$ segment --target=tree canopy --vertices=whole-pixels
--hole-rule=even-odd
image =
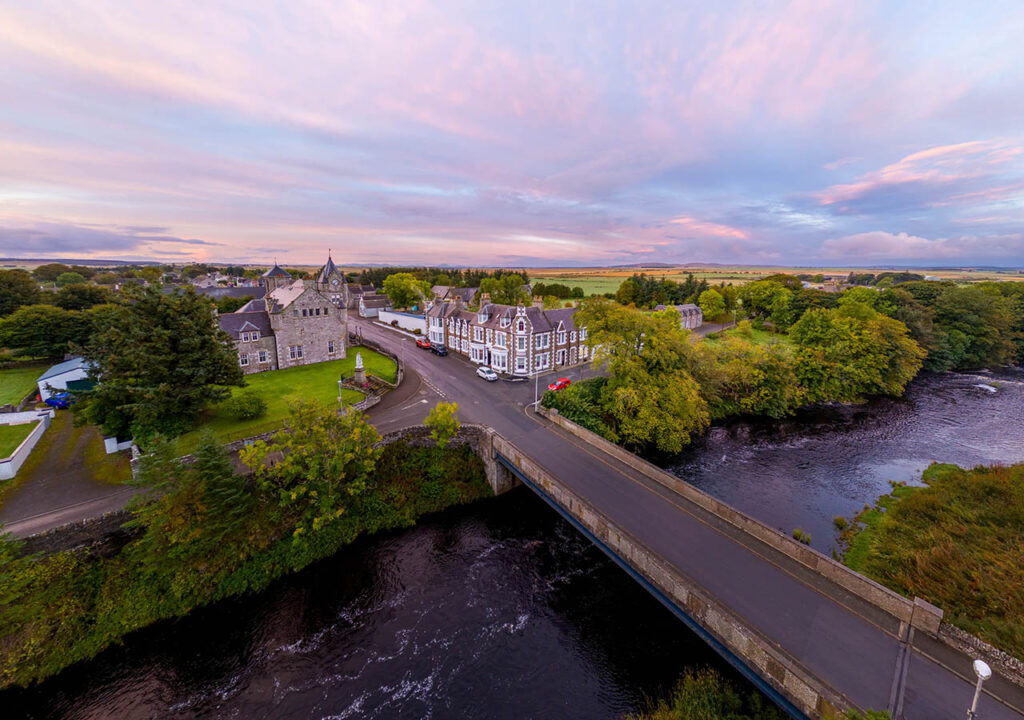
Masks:
[[[0,321],[0,347],[4,347],[28,357],[61,358],[76,345],[85,342],[94,328],[90,315],[76,310],[68,310],[49,305],[29,305],[20,308]]]
[[[489,294],[492,302],[500,304],[516,305],[522,302],[530,302],[531,298],[524,286],[525,282],[523,276],[516,274],[509,274],[498,277],[483,278],[480,283],[480,292]]]
[[[29,273],[21,270],[0,270],[0,317],[8,315],[21,306],[32,305],[40,301],[41,294],[36,282]]]
[[[383,289],[394,307],[403,308],[418,304],[423,305],[430,297],[431,287],[429,283],[418,279],[410,273],[395,273],[384,279]]]
[[[166,294],[154,285],[146,288],[129,287],[122,303],[115,306],[85,344],[82,354],[93,365],[89,376],[100,382],[94,389],[84,394],[76,408],[86,420],[100,426],[107,435],[133,436],[142,443],[157,434],[173,437],[190,429],[196,423],[204,404],[226,399],[230,394],[228,386],[242,386],[243,377],[231,339],[217,327],[211,302],[190,288]]]
[[[99,286],[80,283],[63,286],[59,291],[54,301],[57,306],[67,310],[83,310],[98,305],[111,302],[111,295],[109,289]]]

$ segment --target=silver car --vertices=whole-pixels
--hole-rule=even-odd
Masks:
[[[476,374],[481,377],[488,381],[494,382],[498,379],[497,373],[488,367],[481,366],[477,369]]]

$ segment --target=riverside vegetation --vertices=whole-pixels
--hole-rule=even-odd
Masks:
[[[873,507],[863,510],[841,536],[846,548],[843,563],[907,597],[919,596],[943,608],[945,621],[975,635],[1018,657],[1024,657],[1024,566],[1021,562],[1021,550],[1024,546],[1024,465],[983,467],[966,470],[949,464],[933,464],[923,473],[923,488],[898,484]]]
[[[779,275],[741,286],[736,293],[746,319],[733,331],[710,342],[693,342],[672,308],[652,313],[602,297],[582,300],[576,323],[587,327],[595,365],[605,365],[610,376],[589,379],[544,397],[543,404],[612,441],[636,449],[677,454],[714,421],[740,415],[781,418],[813,403],[857,403],[876,395],[899,396],[922,368],[933,372],[1024,362],[1024,283],[1011,282],[958,286],[952,283],[911,281],[881,290],[855,286],[840,294],[802,288],[796,276]],[[649,305],[659,299],[658,291],[638,297],[636,278],[623,283],[621,296]],[[764,342],[766,327],[782,342]]]
[[[173,444],[154,435],[151,453],[142,460],[139,480],[154,492],[131,507],[130,537],[118,550],[98,553],[83,549],[40,556],[22,556],[17,541],[0,539],[0,687],[34,683],[76,662],[90,658],[133,631],[161,619],[181,616],[198,607],[235,595],[260,591],[276,579],[330,555],[362,534],[410,526],[422,515],[490,495],[481,460],[467,447],[411,447],[402,442],[375,449],[379,434],[359,413],[340,414],[311,403],[296,403],[285,427],[269,443],[259,442],[243,451],[242,458],[253,472],[241,477],[209,433],[199,444],[191,465],[174,460]]]

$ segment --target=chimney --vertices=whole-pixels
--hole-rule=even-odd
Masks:
[[[540,309],[543,309],[543,303],[544,305],[543,297],[538,295],[534,295],[532,303],[533,307]]]
[[[454,301],[456,311],[461,311],[463,308],[463,300],[462,296],[457,294]]]
[[[482,307],[490,303],[490,294],[486,292],[479,293],[480,305]]]

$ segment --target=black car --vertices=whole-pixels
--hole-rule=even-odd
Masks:
[[[447,348],[445,346],[438,344],[431,344],[430,351],[439,356],[447,356],[448,352]]]

